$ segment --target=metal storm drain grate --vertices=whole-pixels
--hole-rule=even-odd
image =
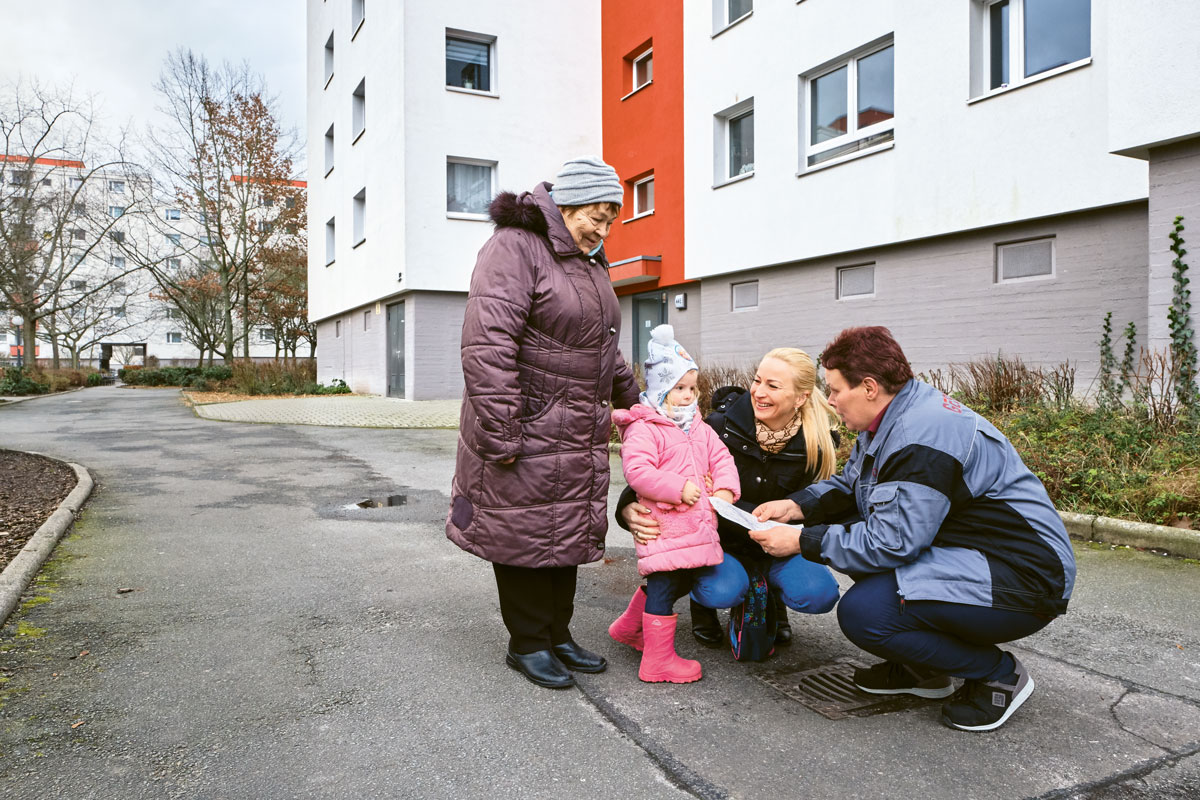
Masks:
[[[770,672],[755,674],[757,678],[789,698],[829,719],[870,716],[908,709],[932,702],[908,695],[876,695],[863,692],[853,685],[853,670],[863,665],[847,661],[796,672]]]

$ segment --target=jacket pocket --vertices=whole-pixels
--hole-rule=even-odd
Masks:
[[[557,393],[549,397],[537,397],[522,395],[522,412],[517,421],[523,425],[535,422],[548,413],[559,399],[562,393]]]
[[[871,515],[872,514],[882,511],[894,502],[897,496],[898,488],[895,484],[887,484],[874,486],[869,492],[868,501]]]

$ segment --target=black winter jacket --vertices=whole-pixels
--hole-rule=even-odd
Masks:
[[[783,499],[813,483],[817,475],[808,470],[806,445],[802,429],[790,440],[783,450],[776,454],[765,453],[757,443],[753,410],[749,393],[741,387],[729,386],[715,390],[712,400],[712,410],[705,420],[713,429],[734,457],[741,485],[742,495],[736,505],[749,512],[764,502]],[[719,517],[718,528],[722,549],[744,562],[747,557],[761,562],[771,559],[743,528]],[[617,520],[621,527],[627,527],[620,516],[621,510],[636,499],[636,494],[627,487],[617,504]],[[838,443],[838,433],[833,431],[834,444]]]

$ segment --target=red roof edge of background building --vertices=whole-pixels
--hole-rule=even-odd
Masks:
[[[231,181],[237,183],[249,182],[252,183],[266,183],[266,180],[259,178],[250,178],[240,175],[232,175]],[[300,180],[285,180],[283,181],[268,181],[271,183],[302,188],[307,188],[307,182]]]
[[[65,160],[39,157],[32,160],[35,165],[84,169],[85,167],[84,162],[75,160]],[[17,162],[28,163],[30,159],[26,156],[12,155],[0,155],[0,160],[11,162]]]

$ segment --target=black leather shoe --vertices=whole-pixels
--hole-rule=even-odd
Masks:
[[[527,654],[517,654],[510,650],[506,653],[506,662],[508,666],[521,672],[530,682],[546,688],[563,689],[574,686],[574,679],[563,664],[550,650],[542,650]]]
[[[572,640],[565,643],[552,646],[552,651],[559,661],[570,670],[585,673],[599,673],[605,671],[607,666],[606,659],[581,647]]]
[[[689,599],[692,631],[694,638],[703,645],[710,648],[720,647],[726,643],[725,633],[719,621],[716,610],[705,607]]]
[[[775,605],[777,624],[776,630],[775,645],[781,647],[789,646],[792,642],[793,634],[787,614],[787,607],[783,601],[781,594],[773,590],[770,593],[771,598]]]

